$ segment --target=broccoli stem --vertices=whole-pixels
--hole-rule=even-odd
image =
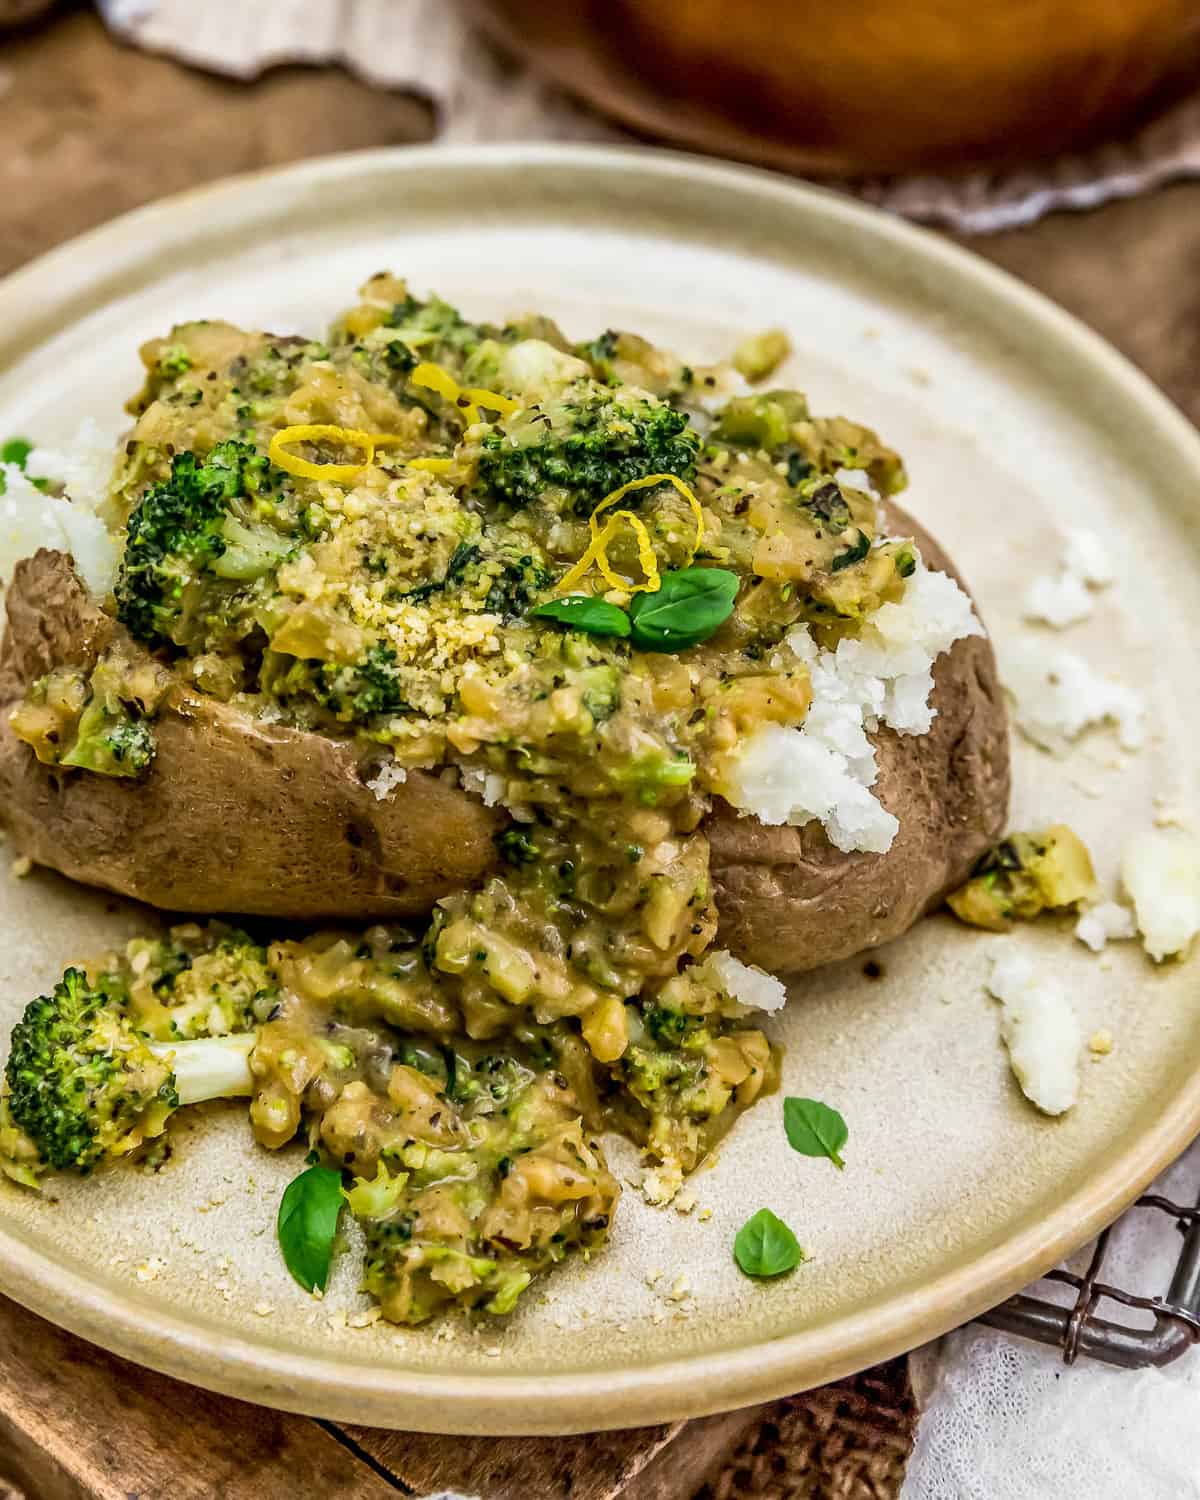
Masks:
[[[186,1041],[174,1045],[154,1043],[148,1044],[150,1051],[168,1063],[172,1070],[180,1106],[216,1099],[253,1095],[255,1084],[248,1060],[257,1040],[257,1033],[251,1033]]]

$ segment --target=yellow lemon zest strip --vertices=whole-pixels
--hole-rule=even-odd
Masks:
[[[454,466],[454,459],[447,457],[423,457],[425,458],[403,459],[404,466],[438,474],[450,473]],[[373,435],[372,441],[377,448],[386,447],[402,446],[411,441],[408,437],[389,434]]]
[[[648,530],[641,518],[627,510],[613,512],[611,529],[615,532],[617,523],[626,520],[635,532],[640,563],[646,575],[646,581],[631,588],[630,592],[657,592],[662,586],[656,557]],[[607,556],[602,553],[601,570],[607,575]]]
[[[467,425],[471,425],[481,420],[479,407],[506,417],[521,409],[523,403],[484,388],[477,387],[463,388],[448,371],[435,363],[426,361],[417,365],[410,376],[413,383],[436,392],[462,412]]]
[[[639,517],[627,509],[614,512],[601,528],[597,518],[629,493],[658,486],[663,483],[670,483],[687,502],[695,518],[696,533],[683,566],[690,566],[703,540],[705,523],[702,507],[690,487],[676,475],[663,473],[643,477],[629,482],[610,493],[596,506],[589,518],[590,545],[556,587],[560,593],[576,584],[595,564],[610,587],[635,592],[657,592],[661,587],[661,579],[648,530]],[[607,547],[623,521],[628,521],[636,535],[640,562],[646,574],[646,582],[631,588],[613,572],[607,554]]]
[[[431,457],[413,459],[405,461],[405,467],[421,470],[436,474],[447,474],[454,468],[454,460],[450,458],[443,458]]]
[[[648,529],[640,518],[628,510],[620,510],[610,516],[603,530],[596,535],[585,552],[556,586],[557,593],[568,590],[581,580],[594,563],[610,588],[626,592],[657,592],[661,587],[661,578]],[[613,570],[607,554],[607,547],[624,522],[628,522],[635,532],[640,563],[646,575],[646,581],[632,586]]]
[[[325,424],[287,426],[273,435],[268,450],[270,461],[295,476],[319,480],[352,480],[372,462],[377,439],[364,431]],[[324,441],[337,442],[347,446],[362,447],[366,456],[361,463],[314,463],[288,451],[290,445],[305,442],[318,443]]]
[[[478,406],[506,417],[522,409],[523,403],[484,388],[472,387],[463,389],[463,394]]]
[[[481,420],[478,408],[465,393],[450,373],[437,364],[426,361],[416,366],[410,377],[413,384],[434,391],[461,412],[465,425],[469,426]]]
[[[269,456],[272,462],[295,476],[319,480],[352,481],[374,462],[377,448],[403,446],[410,442],[409,438],[393,434],[371,434],[361,430],[326,424],[289,426],[274,435],[269,446]],[[337,442],[347,446],[362,447],[365,456],[361,463],[345,464],[312,462],[288,451],[290,445],[303,442],[318,443],[324,441]],[[446,457],[429,457],[404,460],[405,466],[437,474],[448,474],[454,467],[454,459]]]
[[[705,525],[703,510],[695,494],[687,484],[674,474],[662,473],[648,476],[631,481],[610,493],[597,505],[589,519],[589,526],[594,539],[598,531],[596,518],[604,511],[621,500],[628,493],[658,486],[663,483],[670,483],[689,505],[696,523],[696,534],[684,566],[690,566],[703,540]]]

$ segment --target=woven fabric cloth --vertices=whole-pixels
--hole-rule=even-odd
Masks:
[[[194,65],[247,79],[280,62],[341,63],[377,85],[416,91],[438,107],[441,139],[449,141],[539,139],[621,140],[625,133],[519,69],[501,64],[448,0],[203,0],[97,0],[109,24],[123,36],[148,49],[169,53]],[[842,184],[866,200],[907,216],[967,233],[990,233],[1032,222],[1056,208],[1087,209],[1186,177],[1200,177],[1200,93],[1156,119],[1129,140],[1026,169],[975,173],[960,179],[918,176]]]
[[[1085,1361],[1067,1368],[1056,1351],[976,1325],[959,1331],[913,1357],[914,1372],[925,1407],[901,1500],[1178,1500],[1200,1498],[1200,1349],[1161,1370],[1124,1371]],[[1179,1253],[1180,1237],[1166,1216],[1151,1210],[1134,1210],[1117,1225],[1100,1279],[1142,1295],[1165,1295]],[[1200,1179],[1199,1141],[1151,1189],[1178,1204],[1194,1204]],[[1133,1327],[1150,1325],[1149,1317],[1105,1303],[1098,1314]],[[1074,1296],[1063,1286],[1043,1282],[1031,1290],[1069,1307]],[[1072,1259],[1071,1269],[1082,1274],[1092,1247]]]

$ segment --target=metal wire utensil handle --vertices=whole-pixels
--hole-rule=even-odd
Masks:
[[[1027,1294],[1019,1294],[983,1316],[982,1323],[1062,1349],[1064,1362],[1071,1365],[1081,1355],[1110,1365],[1133,1369],[1170,1364],[1200,1340],[1200,1205],[1188,1209],[1154,1193],[1140,1197],[1130,1209],[1151,1209],[1172,1217],[1183,1234],[1181,1253],[1165,1297],[1140,1296],[1099,1280],[1113,1231],[1107,1228],[1099,1237],[1084,1276],[1061,1270],[1050,1271],[1047,1278],[1076,1288],[1077,1296],[1073,1307],[1064,1307]],[[1098,1316],[1095,1309],[1098,1303],[1106,1300],[1154,1314],[1153,1327],[1136,1328]]]

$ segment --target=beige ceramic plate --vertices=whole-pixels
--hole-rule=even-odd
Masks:
[[[607,1255],[548,1279],[511,1324],[406,1331],[345,1325],[365,1308],[348,1254],[323,1305],[300,1293],[281,1267],[271,1231],[280,1189],[301,1159],[254,1150],[240,1109],[220,1108],[175,1130],[175,1156],[158,1177],[126,1169],[36,1196],[0,1189],[0,1287],[37,1311],[120,1354],[237,1396],[338,1418],[419,1430],[559,1433],[708,1413],[825,1381],[920,1343],[1014,1292],[1110,1219],[1200,1128],[1200,993],[1194,968],[1154,968],[1128,943],[1101,963],[1051,924],[1019,935],[1074,993],[1087,1030],[1107,1025],[1117,1044],[1104,1063],[1087,1065],[1079,1107],[1058,1123],[1038,1116],[1015,1091],[998,1041],[998,1011],[981,986],[996,940],[937,917],[882,954],[885,977],[872,983],[853,962],[798,983],[782,1026],[786,1091],[828,1099],[850,1122],[846,1171],[793,1155],[784,1142],[778,1099],[751,1111],[696,1188],[693,1215],[651,1209],[627,1192]],[[1093,843],[1108,880],[1125,833],[1151,824],[1155,795],[1195,808],[1199,438],[1114,352],[1034,294],[946,243],[846,201],[763,175],[667,155],[587,149],[508,147],[345,156],[196,192],[128,217],[59,251],[0,286],[0,430],[63,440],[86,414],[117,430],[122,400],[138,383],[136,344],[180,319],[206,315],[315,333],[367,275],[387,265],[489,317],[544,308],[580,337],[616,324],[646,331],[699,361],[726,353],[742,330],[783,323],[797,350],[782,378],[806,388],[820,411],[846,411],[875,425],[906,453],[914,481],[906,503],[944,540],[970,579],[995,634],[1016,631],[1025,576],[1053,559],[1056,528],[1085,520],[1111,535],[1125,575],[1070,644],[1148,693],[1152,725],[1147,749],[1126,759],[1102,732],[1064,762],[1019,746],[1015,823],[1067,818]],[[72,959],[118,938],[145,916],[41,873],[24,882],[0,878],[0,1024]],[[778,1284],[747,1282],[729,1256],[735,1228],[765,1203],[795,1226],[810,1260]]]

